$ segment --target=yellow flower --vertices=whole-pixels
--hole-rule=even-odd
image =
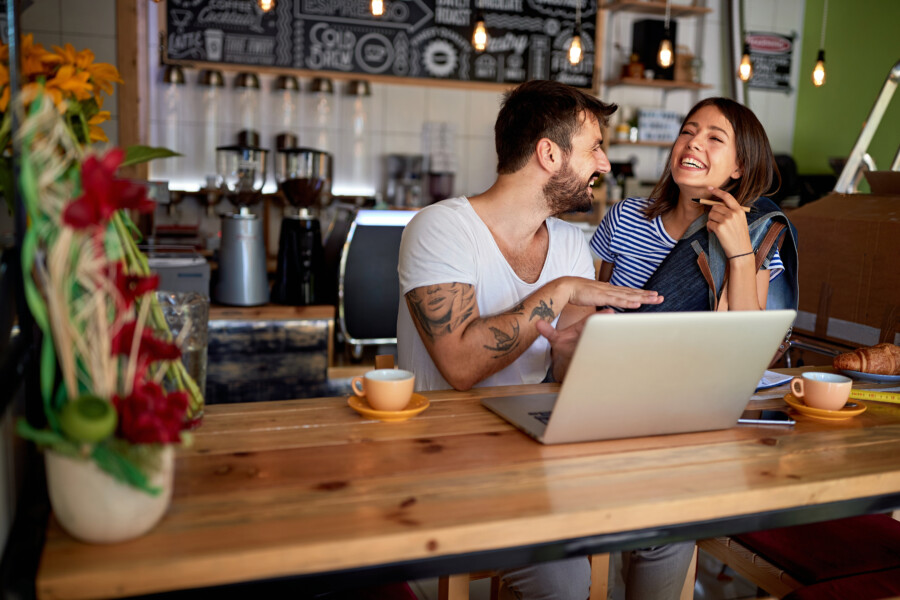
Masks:
[[[118,70],[113,65],[106,63],[96,63],[85,68],[90,74],[90,79],[97,89],[105,92],[111,95],[114,90],[111,82],[124,83],[119,74]]]
[[[10,90],[8,86],[9,80],[9,73],[5,64],[0,63],[0,88],[2,88],[2,94],[0,94],[0,112],[5,112],[10,98]]]
[[[90,73],[86,71],[77,72],[73,65],[63,65],[56,73],[54,77],[47,82],[47,89],[57,88],[74,96],[76,100],[80,101],[92,98],[93,86],[89,83]]]
[[[92,143],[97,141],[108,142],[109,140],[104,131],[99,125],[100,124],[110,119],[111,115],[110,111],[103,111],[101,110],[88,120],[89,132],[89,139]]]
[[[78,52],[69,42],[63,47],[53,46],[55,60],[64,65],[72,65],[79,71],[87,71],[90,75],[91,82],[99,92],[101,90],[111,95],[114,90],[111,82],[124,83],[115,67],[107,63],[94,63],[95,57],[94,53],[88,48]]]
[[[27,78],[39,75],[49,75],[51,70],[46,66],[54,64],[54,54],[48,52],[41,44],[35,44],[33,40],[33,34],[27,34],[22,37],[22,61],[23,65],[22,69],[23,75]],[[6,47],[5,52],[7,56],[5,61],[8,62],[8,47]]]

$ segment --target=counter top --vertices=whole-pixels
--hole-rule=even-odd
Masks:
[[[252,321],[324,320],[333,320],[335,316],[335,307],[330,305],[290,306],[274,304],[268,304],[260,306],[241,307],[212,304],[210,308],[209,321],[237,320]]]

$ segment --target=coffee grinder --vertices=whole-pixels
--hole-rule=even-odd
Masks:
[[[267,150],[259,147],[258,133],[242,131],[237,145],[217,147],[216,151],[217,169],[222,180],[226,196],[239,211],[222,215],[221,236],[221,246],[219,251],[218,282],[215,288],[214,299],[222,304],[242,306],[252,306],[266,304],[269,299],[269,293],[262,225],[261,218],[249,212],[249,206],[259,201],[265,181]]]
[[[323,302],[328,296],[328,290],[323,288],[326,280],[321,228],[319,217],[321,209],[330,201],[333,169],[331,154],[318,150],[293,146],[279,148],[276,154],[275,173],[280,189],[287,202],[284,212],[280,232],[276,277],[272,290],[272,301],[280,304],[291,305],[309,305]]]

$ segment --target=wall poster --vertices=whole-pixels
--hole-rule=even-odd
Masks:
[[[584,88],[593,88],[597,2],[593,0],[392,0],[385,2],[386,13],[378,18],[370,14],[370,0],[277,0],[274,10],[264,14],[253,0],[167,0],[165,8],[166,60],[361,74],[365,76],[389,76],[466,82],[517,83],[532,79],[553,79]],[[581,63],[573,66],[567,61],[567,52],[575,27],[577,2],[581,3],[581,24],[584,53]],[[490,38],[487,50],[478,54],[470,42],[477,13],[482,12]]]
[[[795,35],[788,36],[776,33],[756,32],[748,32],[744,40],[749,45],[751,61],[753,66],[753,75],[747,84],[752,88],[780,91],[790,93],[792,89],[790,84],[792,57]]]

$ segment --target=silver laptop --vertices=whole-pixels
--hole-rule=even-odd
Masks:
[[[764,311],[637,313],[595,315],[588,319],[577,346],[565,379],[558,394],[535,394],[482,399],[486,407],[543,443],[551,444],[656,435],[729,428],[735,426],[756,386],[796,316],[793,310]]]

